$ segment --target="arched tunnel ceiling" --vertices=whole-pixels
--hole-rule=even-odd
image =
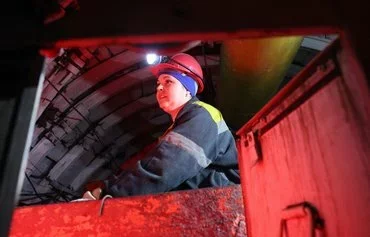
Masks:
[[[120,166],[132,156],[151,143],[165,131],[170,123],[170,117],[159,109],[155,97],[156,79],[151,74],[145,58],[145,54],[133,51],[121,46],[102,46],[98,47],[63,49],[56,58],[46,60],[45,79],[29,156],[26,172],[26,176],[21,193],[19,205],[42,204],[68,201],[80,197],[87,182],[94,180],[99,180],[117,172]],[[217,84],[220,60],[219,55],[220,43],[213,43],[204,48],[198,46],[186,51],[196,57],[203,67],[207,66],[212,74],[212,80]],[[287,81],[307,64],[318,51],[311,48],[301,47],[286,76]]]
[[[26,179],[24,183],[20,199],[20,204],[50,203],[64,201],[79,197],[83,191],[86,182],[104,178],[118,170],[121,164],[134,154],[151,143],[165,131],[171,122],[169,116],[159,109],[155,97],[156,79],[151,74],[144,54],[135,52],[119,46],[104,46],[95,48],[89,48],[67,49],[62,51],[58,57],[48,60],[45,72],[45,80],[37,117],[26,173]],[[217,55],[207,55],[209,61],[207,65],[212,67],[218,64]],[[201,53],[199,49],[194,48],[193,53]],[[200,62],[204,61],[199,54],[197,58]]]

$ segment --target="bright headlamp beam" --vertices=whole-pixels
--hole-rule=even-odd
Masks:
[[[146,57],[147,63],[151,65],[159,63],[160,59],[160,55],[159,57],[158,55],[153,53],[150,53],[146,55]]]

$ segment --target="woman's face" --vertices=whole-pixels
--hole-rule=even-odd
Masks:
[[[178,109],[182,106],[190,99],[188,94],[189,94],[185,88],[177,79],[170,75],[166,74],[162,74],[158,77],[157,84],[157,88],[156,97],[158,102],[161,109],[170,114]]]

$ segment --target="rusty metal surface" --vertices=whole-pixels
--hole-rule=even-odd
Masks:
[[[102,215],[99,218],[99,212],[101,201],[80,202],[35,206],[16,209],[14,215],[10,233],[11,237],[42,236],[246,236],[241,189],[239,185],[220,188],[212,188],[155,195],[114,199],[106,199]]]
[[[318,212],[324,221],[324,226],[320,233],[326,236],[370,236],[370,227],[368,223],[370,216],[370,210],[367,206],[370,199],[370,146],[370,93],[363,73],[356,63],[352,52],[345,48],[340,48],[338,44],[334,49],[335,54],[325,54],[329,56],[338,55],[338,58],[326,57],[326,61],[337,61],[341,71],[336,70],[334,74],[319,70],[309,77],[293,79],[303,82],[288,97],[281,97],[275,107],[271,107],[264,121],[260,122],[246,130],[240,130],[241,138],[239,142],[241,153],[239,161],[241,167],[243,191],[245,196],[246,216],[248,226],[249,236],[277,236],[279,232],[281,213],[284,208],[296,203],[308,202],[317,208]],[[247,136],[250,130],[262,129],[263,133],[259,139],[262,153],[262,160],[255,164],[250,162],[250,155],[255,153],[253,148],[248,147]],[[306,236],[310,231],[310,224],[302,219],[287,221],[287,228],[290,235],[295,236]],[[285,115],[271,126],[267,125],[281,115]],[[290,109],[291,102],[299,104],[294,109]],[[322,85],[314,90],[317,85]]]

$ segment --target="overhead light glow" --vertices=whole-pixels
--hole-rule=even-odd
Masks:
[[[159,57],[158,55],[153,53],[150,53],[146,55],[146,57],[147,63],[151,65],[159,63],[160,59],[160,55]]]

